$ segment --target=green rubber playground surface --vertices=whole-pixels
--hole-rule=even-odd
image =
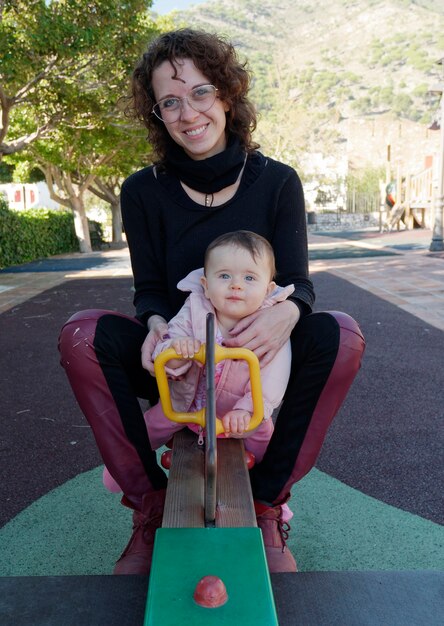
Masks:
[[[384,570],[441,569],[444,562],[444,527],[365,495],[314,468],[310,474],[294,487],[290,508],[295,512],[290,524],[292,528],[288,545],[297,559],[299,571]],[[102,466],[72,479],[34,502],[0,530],[0,576],[110,574],[116,561],[128,540],[131,527],[131,512],[120,504],[120,496],[106,491],[101,484]]]

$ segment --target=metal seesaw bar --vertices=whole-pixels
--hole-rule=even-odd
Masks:
[[[217,486],[217,452],[216,419],[215,382],[215,343],[214,320],[214,314],[208,313],[206,319],[206,361],[205,366],[206,370],[206,414],[205,418],[206,424],[205,455],[205,480],[204,497],[205,523],[206,527],[215,525],[216,510],[217,496],[216,498]]]

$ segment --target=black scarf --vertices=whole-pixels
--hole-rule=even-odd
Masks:
[[[245,160],[245,152],[240,146],[239,138],[230,135],[226,149],[222,152],[203,160],[194,160],[188,156],[182,148],[175,143],[171,142],[164,163],[166,169],[193,190],[208,194],[215,193],[236,182]]]

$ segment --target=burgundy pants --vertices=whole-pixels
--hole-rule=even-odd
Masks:
[[[157,382],[141,365],[141,347],[148,330],[135,319],[115,312],[102,310],[87,310],[74,314],[62,328],[59,341],[61,360],[77,400],[91,427],[104,462],[126,497],[136,508],[140,507],[142,496],[149,491],[165,488],[167,483],[166,475],[158,465],[148,437],[139,398],[148,399],[152,405],[158,400]],[[320,312],[304,317],[297,324],[291,335],[292,353],[292,365],[289,383],[275,426],[275,430],[262,461],[251,470],[250,475],[254,497],[269,503],[277,503],[283,500],[290,491],[292,485],[303,477],[314,466],[330,423],[340,407],[360,366],[365,343],[358,325],[349,315],[337,312]]]

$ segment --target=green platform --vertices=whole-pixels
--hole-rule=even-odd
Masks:
[[[277,626],[278,622],[260,529],[248,528],[162,528],[157,531],[149,585],[144,626],[177,626],[182,623],[197,626],[228,625],[241,624],[245,626]],[[228,602],[219,608],[209,609],[198,606],[193,599],[194,590],[199,580],[207,575],[219,576],[225,584],[228,595]]]

